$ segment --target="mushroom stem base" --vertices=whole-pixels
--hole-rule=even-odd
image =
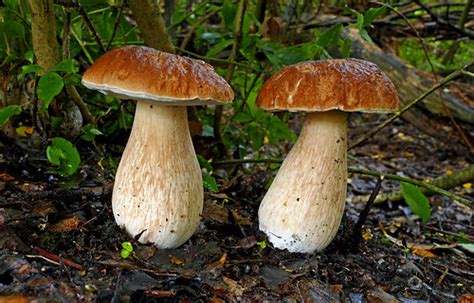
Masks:
[[[303,128],[296,143],[284,161],[271,186],[260,205],[259,214],[260,229],[266,233],[270,241],[275,247],[293,252],[308,253],[324,249],[333,239],[338,229],[343,214],[346,194],[347,172],[346,154],[347,144],[347,114],[340,111],[312,113],[307,114]]]
[[[145,243],[151,242],[161,248],[169,248],[176,247],[184,243],[194,232],[198,224],[203,205],[203,193],[201,172],[190,136],[187,119],[186,107],[162,106],[138,100],[134,122],[130,137],[121,159],[116,176],[112,199],[113,212],[117,223],[127,231],[132,237],[142,233],[138,241]]]

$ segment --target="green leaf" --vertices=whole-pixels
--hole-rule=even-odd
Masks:
[[[29,73],[36,73],[44,70],[44,68],[38,65],[34,64],[29,64],[31,65],[22,66],[22,71],[18,74],[17,78],[20,79],[26,74]]]
[[[25,39],[25,31],[24,27],[21,23],[14,21],[3,21],[5,22],[0,22],[0,33],[3,37],[4,34],[6,38],[10,40],[15,37],[20,38],[23,42]]]
[[[364,25],[364,16],[361,14],[357,12],[355,12],[355,13],[357,17],[356,27],[360,32],[363,29]]]
[[[1,109],[0,110],[0,128],[2,128],[12,116],[19,115],[22,111],[21,107],[17,105],[10,105],[6,107]]]
[[[206,159],[206,158],[199,154],[198,153],[197,158],[201,168],[204,169],[205,169],[206,172],[212,172],[213,169],[211,164],[210,163],[211,161]]]
[[[215,178],[210,175],[204,175],[203,178],[203,184],[206,189],[213,192],[217,192],[219,191],[217,183]]]
[[[233,4],[231,0],[225,0],[220,14],[224,22],[225,27],[226,29],[230,29],[233,27],[237,10],[237,5]]]
[[[25,60],[26,60],[31,63],[35,62],[34,61],[34,52],[32,50],[28,50],[25,54],[24,56]]]
[[[463,247],[464,249],[468,250],[472,253],[474,253],[474,244],[472,243],[460,243],[459,245]]]
[[[234,43],[232,39],[226,39],[228,40],[223,40],[218,43],[207,52],[206,56],[209,57],[214,57],[222,51]]]
[[[340,34],[343,28],[342,24],[338,24],[323,32],[319,38],[316,43],[319,46],[323,48],[336,44],[340,38]]]
[[[51,71],[56,72],[61,72],[73,74],[78,72],[78,68],[75,64],[74,60],[70,59],[66,59],[57,64]]]
[[[49,106],[54,97],[58,95],[61,91],[64,85],[63,79],[55,72],[48,72],[41,77],[38,83],[37,92],[39,98],[44,102],[41,111],[45,111]]]
[[[123,259],[127,259],[130,255],[132,253],[124,249],[122,249],[120,253],[120,254]]]
[[[65,139],[60,137],[57,137],[52,139],[51,143],[48,147],[46,152],[48,160],[53,164],[59,167],[59,172],[63,175],[70,175],[74,174],[77,170],[81,161],[80,156],[76,148],[72,143]]]
[[[414,214],[420,217],[424,223],[428,221],[431,215],[431,210],[429,201],[427,197],[421,192],[419,188],[411,184],[402,182],[401,185],[402,194],[407,204]]]
[[[340,51],[343,58],[347,58],[351,55],[350,54],[352,47],[352,40],[348,39],[343,39],[345,40],[340,40],[339,45]]]
[[[293,47],[290,47],[286,48],[282,48],[276,51],[276,55],[279,65],[284,65],[286,66],[310,59],[313,59],[307,57],[307,52],[304,50],[300,48]]]
[[[88,141],[93,141],[97,135],[103,135],[103,133],[99,130],[95,128],[94,127],[92,124],[88,124],[83,127],[82,128],[81,130],[83,133],[81,137],[83,140]]]
[[[133,244],[132,246],[131,242],[127,241],[121,243],[122,249],[128,252],[133,252]]]
[[[18,0],[3,0],[3,2],[7,8],[11,10],[15,10],[18,5]]]
[[[374,21],[384,14],[386,10],[386,6],[381,6],[383,7],[375,8],[370,8],[364,15],[363,27],[366,27],[371,25],[373,21]]]
[[[374,43],[373,42],[371,38],[366,30],[362,28],[362,29],[359,30],[359,33],[362,38],[370,43]]]

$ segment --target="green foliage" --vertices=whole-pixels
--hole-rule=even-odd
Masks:
[[[218,192],[219,190],[218,185],[216,179],[212,176],[213,170],[213,168],[211,164],[211,160],[206,160],[203,156],[199,155],[198,156],[198,160],[201,167],[202,172],[203,176],[203,184],[205,189],[212,192]]]
[[[268,245],[266,241],[265,240],[263,241],[257,241],[256,244],[262,249],[264,249],[268,247]]]
[[[58,168],[51,171],[57,173],[64,176],[68,176],[74,174],[77,170],[81,161],[80,156],[76,148],[72,143],[65,139],[60,137],[52,138],[51,144],[47,147],[46,154],[49,161]]]
[[[81,133],[82,133],[81,138],[86,141],[93,141],[97,135],[103,135],[103,133],[92,125],[93,124],[88,124],[83,127],[82,126]]]
[[[421,192],[419,188],[411,184],[401,182],[401,188],[402,194],[408,206],[409,206],[413,213],[420,217],[424,223],[428,221],[431,215],[431,210],[429,201],[427,197]]]
[[[1,128],[7,123],[10,118],[16,115],[19,115],[22,111],[21,107],[16,105],[11,105],[4,108],[0,109],[0,128]]]
[[[372,43],[372,40],[369,35],[367,31],[367,28],[371,26],[372,22],[374,21],[384,14],[386,10],[386,6],[382,6],[378,8],[370,8],[363,14],[360,13],[352,9],[349,9],[350,12],[357,17],[357,21],[354,27],[358,30],[361,37],[368,41]]]
[[[123,259],[125,259],[129,257],[133,252],[134,249],[132,243],[127,241],[126,242],[122,242],[121,245],[122,248],[120,254]]]
[[[38,96],[43,102],[41,109],[42,112],[46,111],[54,97],[58,95],[61,91],[64,86],[64,82],[62,78],[55,72],[49,72],[40,77],[38,83],[37,92]]]
[[[449,72],[469,63],[474,57],[474,41],[470,40],[454,42],[452,41],[436,41],[432,39],[425,39],[424,42],[427,48],[430,59],[437,72]],[[430,72],[431,68],[429,64],[419,41],[415,39],[409,39],[405,38],[401,40],[401,44],[398,48],[398,52],[400,57],[416,67]],[[456,51],[451,59],[445,57],[450,53],[452,47],[456,47]],[[452,44],[457,43],[457,46]]]

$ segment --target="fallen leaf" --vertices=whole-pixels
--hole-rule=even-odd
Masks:
[[[181,259],[175,256],[171,255],[168,257],[170,257],[170,261],[175,265],[179,266],[183,266],[185,264],[184,260]]]
[[[16,132],[18,136],[22,137],[26,137],[30,136],[33,132],[33,128],[28,126],[21,126],[17,128],[16,127]]]
[[[64,232],[69,232],[75,230],[84,222],[80,220],[80,219],[75,216],[74,217],[68,218],[65,219],[53,225],[50,229],[53,232],[61,233]]]
[[[414,248],[416,249],[411,249],[412,252],[417,255],[427,258],[434,258],[437,256],[435,255],[429,251],[421,249],[418,249]]]

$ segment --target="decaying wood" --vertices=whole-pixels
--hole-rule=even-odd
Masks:
[[[404,62],[399,58],[392,54],[384,52],[376,45],[368,42],[362,39],[356,30],[349,30],[348,34],[353,42],[353,50],[351,54],[352,57],[359,58],[376,63],[390,78],[393,81],[399,92],[402,106],[407,104],[435,84],[429,75],[411,66]],[[436,115],[445,115],[443,111],[443,106],[438,94],[433,94],[423,99],[422,106],[413,108],[401,117],[422,131],[446,143],[457,143],[462,141],[457,132],[453,131],[452,127],[426,113],[428,111]],[[446,106],[455,118],[462,121],[470,123],[474,123],[474,109],[468,105],[474,94],[472,88],[466,87],[461,84],[450,84],[442,92]]]

